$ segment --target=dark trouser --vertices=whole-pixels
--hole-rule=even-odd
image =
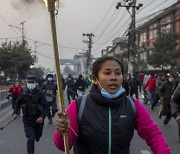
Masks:
[[[168,124],[171,118],[171,113],[167,113],[169,114],[166,114],[165,121],[164,119],[163,124]]]
[[[12,100],[12,107],[13,111],[14,111],[16,104],[16,100]],[[18,115],[20,114],[20,110],[19,108]]]
[[[164,101],[163,104],[163,108],[162,112],[163,110],[163,115],[166,116],[164,121],[163,124],[168,124],[168,123],[170,120],[172,116],[171,115],[171,110],[170,105],[167,101],[168,101],[167,99],[165,103]],[[169,101],[170,101],[171,100],[169,100]]]
[[[47,114],[48,119],[52,119],[52,117],[54,117],[56,112],[58,111],[57,107],[57,103],[56,100],[51,101],[53,102],[48,102],[50,107],[49,110],[48,116]],[[51,112],[52,112],[52,113],[51,114]]]
[[[14,111],[16,102],[15,100],[12,100],[12,108]]]
[[[139,90],[141,93],[143,85],[141,82],[139,86]]]
[[[133,90],[132,88],[130,91],[130,95],[132,98],[135,93],[135,97],[138,98],[138,90]]]
[[[152,109],[155,105],[156,107],[156,105],[159,101],[160,98],[158,93],[155,93],[152,105]]]
[[[33,153],[34,151],[35,144],[35,140],[38,141],[39,141],[42,135],[43,127],[44,123],[40,124],[34,124],[36,125],[28,124],[24,124],[24,128],[25,134],[27,138],[27,149],[28,153]]]
[[[67,89],[67,97],[70,105],[71,100],[71,98],[74,100],[76,95],[75,92],[70,89]],[[72,97],[70,98],[70,97]]]

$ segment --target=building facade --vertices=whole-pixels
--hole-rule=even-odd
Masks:
[[[153,52],[156,52],[153,45],[157,39],[158,35],[163,32],[166,33],[167,33],[171,32],[176,34],[180,34],[180,2],[176,2],[175,4],[166,9],[161,13],[147,22],[142,25],[136,29],[137,38],[138,54],[138,61],[143,65],[138,68],[143,71],[143,69],[154,69],[148,65],[148,59],[149,55]],[[178,59],[173,59],[176,61],[176,65],[177,69],[179,67],[180,69],[180,55],[176,58]],[[176,49],[178,52],[180,49],[180,42],[178,39]]]

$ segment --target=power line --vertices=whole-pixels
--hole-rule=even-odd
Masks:
[[[100,48],[101,48],[107,44],[111,39],[115,37],[115,35],[112,35],[114,36],[110,36],[112,37],[108,40],[101,46],[93,50],[93,54],[96,55],[98,54]],[[124,36],[127,31],[128,30],[126,30],[123,35],[118,35],[121,36],[119,37]],[[118,31],[120,30],[119,28]],[[130,19],[130,18],[129,17],[129,19]],[[125,27],[126,29],[126,26]],[[128,28],[129,30],[129,27]],[[116,32],[117,34],[117,31]],[[118,37],[118,36],[117,35],[117,37]]]
[[[14,32],[18,35],[21,35],[14,30],[14,29],[9,26],[9,24],[1,14],[0,15],[0,16],[6,25]]]
[[[122,21],[122,17],[121,19],[120,17],[116,24],[112,27],[111,31],[110,31],[107,33],[105,34],[109,34],[112,35],[113,34],[113,30],[114,32],[115,30],[121,22]],[[108,39],[109,38],[106,38],[104,39],[98,43],[94,43],[97,44],[102,44],[102,42],[106,42],[104,41]],[[123,17],[126,13],[126,10],[122,15]],[[122,24],[124,24],[123,22]],[[127,20],[126,19],[126,21],[127,21]],[[121,25],[121,27],[122,27],[122,26]]]
[[[5,19],[0,13],[0,16],[6,25],[14,32],[19,35],[21,35],[15,31]],[[51,44],[42,42],[34,40],[30,38],[28,38],[24,36],[24,38],[26,38],[28,40],[34,41],[35,43],[35,41],[39,43],[41,43],[48,46],[54,46]],[[79,50],[77,49],[81,50],[80,49],[82,50],[82,48],[69,47],[65,46],[59,46],[57,47],[68,49],[75,50]]]
[[[36,51],[37,54],[49,59],[54,60],[54,58],[47,56]]]
[[[153,13],[142,18],[137,20],[137,21],[139,24],[140,26],[141,24],[142,23],[149,20],[151,18],[152,18],[158,14],[162,12],[169,7],[166,7]],[[151,12],[160,6],[166,3],[168,0],[165,0],[163,4],[161,3],[154,7],[151,11]]]
[[[161,9],[163,10],[160,10],[151,14],[144,17],[136,20],[136,23],[140,25],[142,23],[149,20],[154,17],[158,15],[160,13],[166,9]]]
[[[45,43],[40,41],[34,40],[30,38],[24,37],[28,40],[30,40],[35,42],[36,41],[38,43],[42,43],[44,45],[51,46],[52,47],[54,45],[47,43]],[[82,48],[69,47],[63,46],[57,46],[60,48],[70,49],[75,50],[81,49],[82,51]]]
[[[166,3],[168,0],[165,0],[162,4],[162,2],[154,7],[152,7],[154,8],[149,11],[148,12],[148,13],[151,12],[160,6]],[[152,8],[150,7],[149,6],[150,3],[151,5],[155,2],[158,2],[156,1],[150,1],[145,7],[140,10],[139,10],[138,14],[147,7]],[[145,14],[147,14],[146,11]],[[146,8],[146,10],[147,10],[147,9]]]
[[[112,24],[111,20],[112,20],[114,15],[117,11],[115,9],[108,23],[107,24],[104,29],[99,36],[96,37],[100,39],[96,39],[99,40],[100,40],[106,30],[110,24],[111,23]]]
[[[104,41],[102,45],[101,43],[101,46],[96,47],[98,48],[93,49],[93,53],[92,51],[93,54],[100,51],[98,50],[103,47],[105,45],[114,37],[115,37],[115,33],[116,35],[120,30],[123,31],[122,28],[123,27],[127,28],[126,27],[126,24],[130,24],[128,22],[129,19],[130,21],[130,17],[123,23],[124,24],[120,26],[119,29],[118,29],[113,33],[111,34],[114,34],[107,39],[109,40]]]
[[[100,26],[104,21],[111,9],[116,1],[117,0],[114,0],[110,7],[106,13],[104,17],[98,25],[93,31],[94,34],[95,32]]]
[[[152,1],[145,1],[149,3],[144,3],[144,6],[141,8],[143,9],[137,10],[137,14],[138,14],[144,10],[145,8],[149,6],[149,4],[152,4],[157,1],[154,0],[150,0]]]
[[[3,39],[5,40],[10,39],[14,39],[23,38],[21,37],[12,37],[8,38],[0,38],[0,40],[4,40]]]

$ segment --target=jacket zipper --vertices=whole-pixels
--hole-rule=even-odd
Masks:
[[[108,136],[109,134],[108,139],[109,139],[108,144],[108,154],[111,154],[111,119],[112,121],[111,116],[111,108],[109,106],[109,132]]]

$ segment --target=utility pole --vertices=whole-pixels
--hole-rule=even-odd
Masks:
[[[24,23],[27,21],[23,21],[19,24],[22,26],[21,30],[22,28],[22,40],[24,46],[25,43],[25,36]]]
[[[87,76],[90,72],[91,66],[91,55],[92,41],[92,37],[95,36],[91,33],[84,34],[84,33],[81,35],[86,36],[88,37],[88,41],[83,40],[83,42],[88,44],[87,58]]]
[[[24,46],[25,44],[25,34],[24,23],[27,21],[24,21],[20,23],[21,27],[18,27],[13,25],[9,25],[9,26],[17,29],[21,31],[22,35],[22,42]]]
[[[128,53],[129,57],[128,56],[129,62],[129,73],[133,74],[134,76],[136,71],[135,65],[136,67],[135,57],[137,52],[136,43],[136,9],[138,10],[139,8],[143,6],[144,5],[140,3],[137,7],[136,4],[136,0],[124,0],[125,3],[123,4],[122,5],[119,1],[117,4],[116,9],[119,9],[119,7],[126,7],[126,8],[130,15],[132,19],[131,25],[130,28],[129,37],[128,41],[129,41],[128,49]],[[130,13],[129,9],[132,8],[132,10]]]
[[[35,49],[34,50],[35,58],[36,60],[37,56],[37,41],[35,41],[34,43],[35,47],[34,45]],[[35,61],[35,65],[36,67],[36,63]]]

